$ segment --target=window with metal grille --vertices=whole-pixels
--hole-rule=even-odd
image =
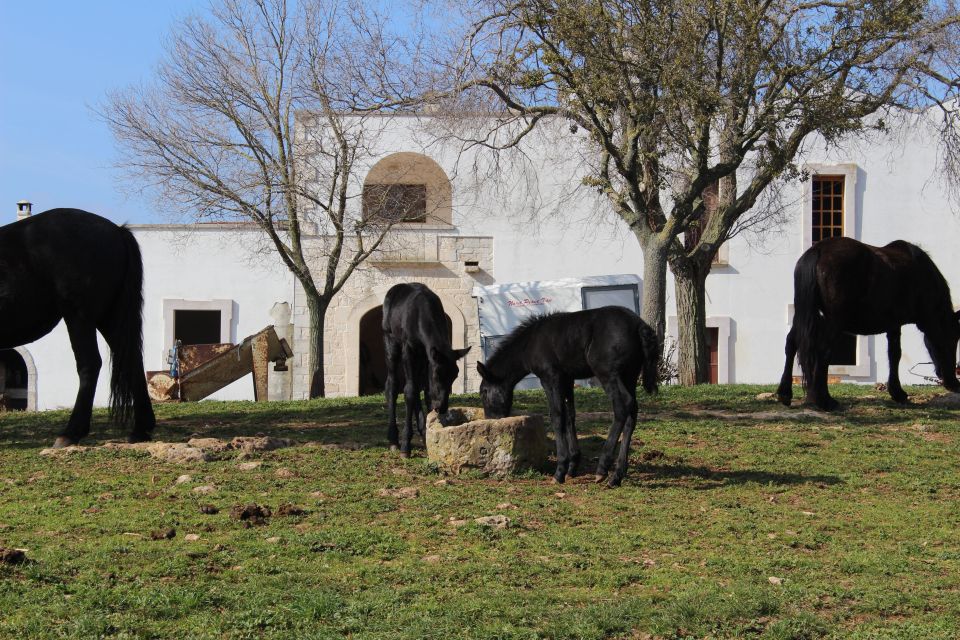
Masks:
[[[837,176],[819,175],[812,178],[812,242],[816,243],[825,238],[836,237],[844,235],[843,221],[845,176]]]
[[[393,223],[403,222],[410,223],[423,223],[427,222],[426,207],[426,184],[396,184],[377,184],[365,185],[363,191],[363,215],[365,220]]]

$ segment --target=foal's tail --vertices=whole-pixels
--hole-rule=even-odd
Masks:
[[[660,350],[659,340],[655,331],[644,321],[640,320],[638,330],[643,351],[642,378],[642,384],[647,393],[656,393],[658,390],[658,381]]]
[[[793,324],[797,349],[797,355],[803,374],[803,386],[808,385],[808,378],[813,376],[824,354],[820,344],[822,337],[822,320],[819,310],[819,289],[816,272],[819,254],[815,247],[806,251],[797,262],[794,274],[794,313]]]
[[[134,235],[125,226],[119,228],[127,257],[127,268],[115,303],[112,327],[111,388],[110,413],[115,422],[122,424],[130,423],[134,417],[134,400],[138,386],[145,385],[142,350],[143,265],[141,253]]]

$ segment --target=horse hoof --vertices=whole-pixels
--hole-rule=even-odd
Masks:
[[[389,446],[389,450],[392,452],[394,452],[399,451],[399,446],[396,444],[390,444]]]
[[[77,444],[69,438],[65,436],[58,436],[52,446],[52,448],[56,449],[63,448]]]
[[[606,474],[602,474],[598,473],[594,475],[594,482],[598,484],[603,482],[606,478]]]
[[[564,483],[564,479],[565,477],[563,475],[559,476],[555,475],[551,477],[551,483],[554,484],[562,484]]]
[[[622,483],[622,479],[615,476],[610,478],[606,484],[607,489],[614,489],[619,487]]]
[[[141,434],[136,434],[132,433],[128,435],[127,441],[132,444],[142,442],[147,442],[152,440],[151,434],[147,433]]]
[[[780,403],[787,407],[791,406],[792,395],[781,394],[777,394],[777,398]]]
[[[409,452],[400,451],[400,457],[405,459],[409,459],[411,457],[411,453]]]

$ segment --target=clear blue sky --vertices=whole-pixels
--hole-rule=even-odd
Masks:
[[[124,193],[121,173],[112,167],[116,155],[113,137],[92,110],[103,102],[108,91],[150,79],[163,51],[163,43],[175,22],[189,13],[205,12],[206,0],[91,0],[87,2],[36,0],[0,0],[0,20],[4,41],[0,63],[0,225],[15,220],[15,202],[24,198],[34,203],[34,213],[56,207],[77,207],[98,213],[118,222],[162,222],[169,221],[148,197]]]

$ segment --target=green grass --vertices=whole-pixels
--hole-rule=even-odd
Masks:
[[[960,413],[924,405],[934,388],[909,389],[917,403],[901,408],[870,388],[843,385],[834,390],[846,410],[824,420],[754,399],[767,386],[665,388],[658,397],[643,399],[628,478],[619,490],[606,490],[587,481],[607,428],[608,403],[600,391],[578,390],[579,426],[589,475],[560,487],[532,472],[506,481],[466,476],[444,485],[421,451],[406,461],[386,449],[383,398],[261,404],[208,402],[158,407],[157,439],[182,441],[194,434],[219,437],[263,433],[315,444],[256,455],[264,464],[252,471],[241,470],[233,454],[208,464],[172,465],[133,451],[95,451],[60,459],[38,456],[67,418],[66,412],[0,414],[0,547],[27,548],[28,564],[0,566],[0,636],[15,638],[623,638],[903,639],[960,637]],[[308,512],[301,516],[272,516],[266,526],[245,528],[228,514],[232,506],[249,503],[299,505]],[[121,436],[98,411],[89,445]],[[545,411],[543,395],[531,391],[518,395],[518,410]],[[494,531],[471,521],[492,513],[510,517],[510,527]],[[417,487],[420,495],[405,499],[380,496],[380,488]],[[151,540],[150,532],[175,527],[173,540]],[[477,405],[476,395],[453,398],[453,405]],[[221,508],[217,515],[202,515],[198,506],[209,503]],[[207,496],[191,490],[207,483],[217,488]],[[452,527],[450,519],[468,519],[467,526]],[[193,480],[174,484],[182,473]]]

